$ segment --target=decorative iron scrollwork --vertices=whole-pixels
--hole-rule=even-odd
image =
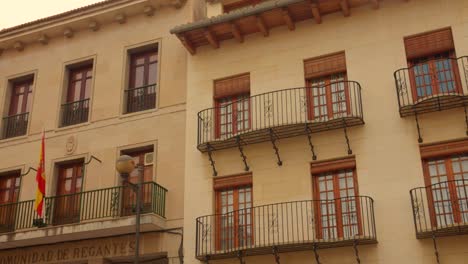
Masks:
[[[407,85],[405,80],[399,77],[397,79],[398,89],[398,93],[401,97],[405,97],[408,93]]]
[[[203,132],[206,135],[204,136],[208,136],[211,131],[211,118],[207,117],[203,119],[202,118]]]
[[[114,213],[114,215],[116,215],[118,214],[120,198],[120,194],[119,189],[111,194],[111,211],[115,212]]]
[[[422,201],[419,201],[417,197],[415,197],[413,203],[413,211],[416,218],[420,219],[421,217],[421,209],[423,206],[423,205]]]
[[[211,236],[211,225],[207,224],[203,224],[202,231],[203,229],[202,234],[202,241],[206,242]]]
[[[268,99],[268,100],[265,101],[265,102],[264,109],[265,107],[264,112],[265,118],[272,118],[273,116],[273,101]]]
[[[270,230],[270,232],[274,234],[278,233],[279,225],[278,221],[278,217],[277,214],[273,214],[269,216],[270,220],[268,222],[268,230]]]
[[[300,109],[301,113],[307,113],[308,111],[308,109],[307,96],[303,95],[301,96],[300,97]]]

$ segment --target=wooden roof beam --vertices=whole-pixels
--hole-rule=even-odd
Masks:
[[[287,8],[283,8],[282,11],[283,18],[286,24],[291,31],[295,30],[295,24],[293,19],[292,18],[288,8],[286,7]]]
[[[244,39],[243,35],[239,28],[235,23],[231,23],[231,32],[234,37],[238,42],[243,43]]]
[[[196,49],[190,41],[185,35],[179,34],[177,36],[180,40],[184,46],[189,52],[192,55],[196,54]]]
[[[260,16],[256,16],[256,18],[257,26],[260,32],[262,32],[263,36],[265,37],[269,36],[269,30],[264,21],[262,17]]]
[[[350,7],[348,1],[349,0],[341,0],[340,3],[341,9],[344,16],[346,17],[350,16]]]
[[[215,35],[208,29],[205,29],[204,34],[206,38],[210,44],[213,48],[218,49],[219,47],[219,42]]]
[[[371,4],[372,4],[372,8],[375,9],[379,9],[379,0],[370,0]]]
[[[317,24],[321,24],[322,22],[322,20],[319,8],[317,3],[313,1],[311,1],[310,5],[312,13],[312,15],[315,20]]]

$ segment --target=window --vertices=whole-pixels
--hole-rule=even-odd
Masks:
[[[127,103],[126,108],[127,113],[136,112],[155,108],[156,104],[156,86],[158,70],[158,49],[152,48],[152,49],[130,53],[129,82],[128,90],[126,92]]]
[[[78,160],[74,161],[68,161],[57,166],[58,170],[56,189],[56,196],[54,200],[54,219],[53,221],[54,225],[60,225],[78,222],[80,218],[80,204],[82,193],[83,171],[84,167],[83,160]]]
[[[223,9],[224,13],[228,13],[235,10],[246,7],[250,6],[254,6],[262,2],[261,0],[240,0],[242,1],[237,1],[223,5]]]
[[[33,77],[28,77],[25,79],[11,81],[12,86],[10,101],[8,112],[8,116],[4,118],[3,128],[4,126],[3,138],[9,138],[14,137],[21,136],[26,134],[28,125],[29,118],[29,114],[31,107],[32,101],[32,97]]]
[[[228,138],[239,133],[249,130],[251,125],[251,112],[250,89],[250,78],[249,74],[244,74],[215,81],[215,92],[216,129],[216,138]]]
[[[13,230],[15,225],[15,218],[17,206],[16,202],[18,202],[19,195],[20,181],[20,171],[15,171],[11,172],[3,173],[0,176],[0,232],[8,232]]]
[[[90,93],[92,82],[92,78],[93,64],[69,69],[68,86],[66,97],[66,103],[62,105],[62,126],[67,126],[82,123],[88,121],[89,109]]]
[[[462,92],[458,66],[455,52],[451,28],[447,28],[404,38],[405,40],[405,45],[408,62],[409,72],[412,90],[413,100],[416,101],[436,95],[441,95],[454,94]]]
[[[143,183],[149,183],[153,182],[153,167],[154,151],[153,146],[149,146],[145,147],[122,151],[122,154],[128,155],[132,157],[136,165],[144,165],[143,176]],[[134,213],[134,208],[136,200],[136,195],[134,191],[130,188],[125,188],[123,195],[123,215],[130,215]],[[142,207],[144,212],[151,211],[152,207],[153,191],[153,184],[143,184],[142,189],[143,204]],[[137,184],[139,179],[138,166],[136,166],[135,170],[130,173],[128,181],[133,184]],[[123,183],[125,187],[129,183]]]
[[[433,226],[438,227],[447,227],[456,223],[468,223],[468,153],[432,158],[423,160],[425,179],[426,185],[431,187],[427,189],[428,195],[429,207]]]
[[[313,183],[315,199],[316,225],[317,235],[319,239],[335,239],[339,238],[346,239],[350,239],[357,235],[361,234],[361,216],[354,159],[340,161],[331,166],[326,161],[324,164],[316,163],[312,165]]]
[[[253,206],[252,199],[252,192],[251,175],[242,175],[218,179],[215,180],[217,225],[216,223],[216,248],[219,250],[229,250],[236,248],[253,245],[253,215],[251,207]]]
[[[304,61],[307,90],[306,94],[308,106],[308,116],[309,120],[322,121],[327,121],[331,119],[346,117],[350,112],[350,98],[346,72],[345,56],[344,52],[340,52],[311,59]]]

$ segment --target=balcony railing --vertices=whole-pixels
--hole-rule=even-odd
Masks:
[[[402,117],[412,115],[444,110],[468,105],[468,56],[458,58],[450,58],[430,60],[426,62],[418,64],[408,68],[403,68],[394,72],[394,76],[399,106],[399,112]]]
[[[278,253],[355,245],[356,244],[369,244],[377,242],[374,214],[373,199],[366,196],[351,196],[333,200],[312,200],[288,202],[258,206],[222,214],[203,216],[196,219],[196,256],[198,260],[213,259],[234,258],[241,254],[245,256],[272,254],[272,248],[276,249]]]
[[[156,104],[156,84],[151,84],[153,85],[149,85],[141,87],[129,89],[125,91],[126,95],[126,112],[129,113],[147,110],[155,108]]]
[[[464,234],[468,234],[468,179],[464,180],[457,180],[438,183],[423,187],[414,188],[410,192],[417,238],[424,238]]]
[[[28,126],[29,117],[29,113],[22,113],[3,118],[3,138],[11,138],[26,135]]]
[[[81,100],[64,104],[61,107],[62,115],[62,119],[61,126],[63,127],[83,123],[88,121],[89,111],[89,105],[90,99],[83,99],[85,100]]]
[[[306,87],[285,89],[256,95],[220,107],[216,107],[203,110],[198,113],[198,150],[203,151],[224,149],[237,146],[239,140],[244,145],[270,141],[272,131],[277,139],[279,139],[340,128],[364,124],[363,117],[361,94],[361,87],[359,83],[354,81],[341,81],[318,87]],[[234,111],[234,108],[243,108],[242,116]],[[231,112],[233,116],[225,116]]]
[[[25,201],[14,203],[0,205],[0,232],[11,232],[17,230],[34,228],[38,221],[43,225],[60,225],[90,221],[100,219],[111,219],[135,214],[136,196],[131,187],[132,186],[120,186],[110,188],[88,191],[65,195],[50,197],[46,197],[44,202],[45,208],[45,217],[40,221],[38,216],[34,209],[34,200]],[[152,213],[165,218],[165,202],[167,189],[153,182],[147,182],[142,185],[142,214]]]

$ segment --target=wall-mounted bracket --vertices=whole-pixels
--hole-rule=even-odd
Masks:
[[[314,244],[313,247],[314,254],[316,262],[316,264],[321,264],[319,257],[317,244]]]
[[[417,113],[415,115],[415,119],[417,127],[418,137],[418,142],[420,143],[424,142],[423,141],[421,134],[419,121]]]
[[[275,259],[275,263],[278,264],[280,264],[280,257],[278,252],[278,248],[276,247],[277,246],[273,247],[273,254]]]
[[[244,259],[243,253],[242,251],[238,251],[237,258],[238,256],[239,262],[240,264],[244,264],[246,263]]]
[[[216,171],[215,163],[212,156],[212,147],[209,143],[207,146],[208,150],[208,155],[211,165],[211,166],[213,170],[213,176],[217,176],[218,174],[217,169]]]
[[[204,260],[204,262],[205,264],[209,264],[210,257],[211,256],[207,255]]]
[[[357,247],[358,243],[358,241],[359,240],[355,239],[353,245],[355,255],[357,263],[360,264],[361,262],[359,255],[359,252]]]
[[[348,136],[347,131],[347,127],[346,122],[343,118],[344,130],[344,134],[347,146],[347,151],[348,155],[351,155],[353,153],[351,148],[350,145]]]
[[[315,152],[313,143],[312,142],[312,133],[310,129],[306,123],[306,128],[305,130],[307,134],[308,141],[312,154],[312,156],[313,160],[317,160],[317,156]]]
[[[245,155],[242,147],[241,142],[240,136],[237,136],[236,138],[236,142],[240,153],[240,157],[242,158],[244,165],[244,169],[245,171],[249,171],[250,168],[249,167],[247,163],[247,159]]]
[[[282,166],[283,164],[283,163],[279,154],[279,150],[277,146],[276,145],[276,138],[274,134],[273,129],[270,129],[270,137],[273,147],[273,148],[275,151],[276,156],[278,161],[277,162],[278,166]]]
[[[92,155],[91,155],[88,161],[83,164],[86,165],[87,165],[91,163],[93,161],[91,160],[96,160],[97,162],[102,163],[102,161],[94,156]]]
[[[440,259],[438,250],[437,246],[436,237],[434,233],[433,232],[432,237],[434,249],[435,254],[437,263],[440,264]]]
[[[31,170],[37,172],[37,170],[35,168],[29,167],[27,171],[19,176],[21,177],[25,176],[30,173]]]

